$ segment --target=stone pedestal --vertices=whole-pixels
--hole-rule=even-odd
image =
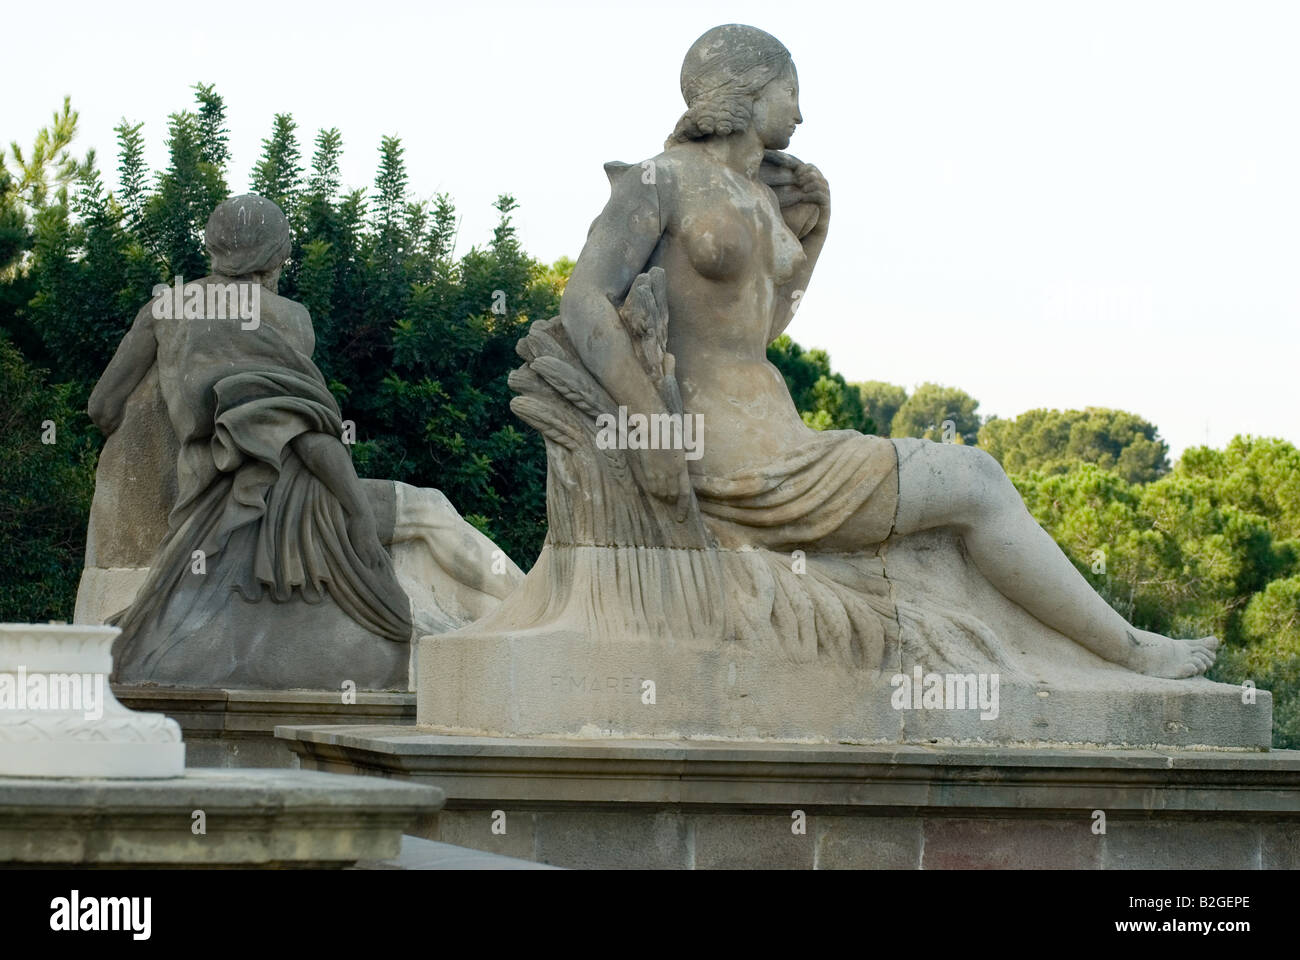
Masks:
[[[185,742],[188,767],[296,768],[296,756],[273,734],[278,724],[323,724],[327,723],[413,725],[415,718],[415,694],[357,691],[346,704],[342,691],[310,690],[264,690],[118,685],[112,687],[119,701],[133,710],[162,712],[179,724]]]
[[[888,542],[876,560],[899,626],[872,663],[850,666],[822,653],[801,660],[786,651],[699,636],[654,636],[560,621],[535,627],[511,627],[511,618],[496,614],[459,631],[422,637],[419,648],[417,721],[421,727],[451,735],[725,739],[786,742],[1058,744],[1268,749],[1272,739],[1272,694],[1201,679],[1171,680],[1145,676],[1102,659],[1040,622],[1001,595],[973,565],[953,530],[933,530]],[[922,695],[932,676],[945,687],[938,707]],[[970,694],[991,693],[996,682],[997,703],[989,710]],[[527,584],[502,609],[526,606]],[[910,702],[899,708],[902,681],[911,688]],[[612,581],[600,596],[621,597]]]
[[[111,646],[119,631],[110,627],[54,624],[0,624],[0,777],[113,777],[135,779],[178,777],[184,773],[185,749],[178,724],[160,713],[136,713],[116,701],[108,681],[112,668]]]
[[[719,650],[667,649],[656,641],[596,638],[572,634],[506,635],[471,632],[422,639],[417,721],[423,729],[454,735],[546,737],[692,738],[784,742],[1061,744],[1268,749],[1271,738],[1271,694],[1198,678],[1178,681],[1146,677],[1105,662],[1080,649],[1077,655],[1095,660],[1086,671],[1000,671],[995,668],[940,675],[945,701],[927,706],[922,696],[925,668],[900,661],[897,672],[852,672],[825,662],[793,663],[726,643]],[[899,707],[899,675],[916,691],[908,706]],[[997,695],[988,707],[979,699],[990,691]]]
[[[300,771],[186,770],[180,725],[160,713],[134,713],[116,700],[107,680],[113,668],[111,649],[119,630],[100,626],[0,624],[0,864],[135,867],[194,866],[344,866],[360,860],[383,861],[399,855],[403,830],[438,809],[444,796],[436,787]]]
[[[157,781],[77,779],[53,780],[0,778],[0,863],[19,865],[137,867],[344,867],[359,861],[386,860],[400,855],[402,833],[440,808],[444,794],[433,786],[301,771],[239,770],[191,770],[183,777]]]
[[[790,744],[608,739],[596,741],[441,736],[400,728],[330,726],[277,729],[308,769],[381,775],[437,784],[447,793],[446,805],[424,835],[432,839],[557,866],[602,868],[1175,868],[1300,869],[1300,751],[1272,752]]]

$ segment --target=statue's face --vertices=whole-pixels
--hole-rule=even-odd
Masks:
[[[795,70],[792,63],[782,73],[763,88],[755,100],[752,118],[753,127],[765,149],[783,150],[788,146],[797,124],[802,122],[798,101],[798,82]]]

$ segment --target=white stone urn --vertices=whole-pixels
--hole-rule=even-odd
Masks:
[[[59,777],[152,779],[184,776],[185,750],[178,723],[162,714],[133,712],[117,702],[108,684],[112,666],[111,646],[119,631],[116,627],[71,624],[0,624],[0,777]]]

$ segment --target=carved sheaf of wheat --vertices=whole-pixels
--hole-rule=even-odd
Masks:
[[[526,348],[527,353],[520,351],[517,344],[517,349],[529,362],[533,362],[542,357],[549,356],[575,363],[579,362],[574,352],[563,345],[548,333],[535,329],[520,341],[520,345]]]
[[[507,383],[510,389],[516,393],[524,393],[530,390],[537,389],[542,386],[540,378],[526,365],[513,370],[508,374]]]
[[[614,401],[589,375],[570,364],[553,356],[541,356],[530,365],[547,383],[584,413],[593,418],[603,414],[613,413],[616,408]]]
[[[521,396],[511,399],[510,408],[514,413],[549,439],[572,451],[577,450],[589,444],[581,432],[568,422],[566,418],[558,414],[549,404],[531,397]]]
[[[640,494],[643,481],[625,450],[599,448],[587,434],[594,426],[594,418],[617,411],[617,402],[587,369],[569,340],[560,316],[533,322],[527,335],[516,344],[516,352],[527,364],[509,375],[508,384],[518,396],[510,403],[513,412],[549,440],[569,450],[595,456],[605,483]],[[656,266],[635,278],[617,312],[634,353],[670,412],[680,414],[683,407],[675,374],[675,359],[666,351],[668,322],[666,273]]]
[[[655,267],[635,278],[619,311],[620,317],[629,336],[635,354],[664,402],[668,412],[679,414],[683,412],[680,390],[675,376],[675,358],[667,349],[668,323],[666,272],[660,267]]]

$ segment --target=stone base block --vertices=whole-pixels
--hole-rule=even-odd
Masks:
[[[297,765],[295,754],[273,735],[277,724],[414,724],[415,715],[415,694],[356,691],[352,703],[344,703],[343,691],[313,690],[262,690],[174,687],[147,685],[112,685],[118,700],[129,709],[165,714],[180,725],[190,767],[291,768]]]
[[[88,566],[83,569],[79,583],[73,622],[80,624],[102,624],[111,616],[127,608],[134,600],[140,588],[148,577],[149,570],[148,566],[107,568]]]
[[[169,780],[28,779],[0,778],[0,864],[13,865],[132,867],[343,867],[359,861],[386,860],[400,855],[402,834],[420,819],[435,813],[445,799],[442,791],[432,786],[306,771],[232,771],[190,770],[182,777]]]
[[[279,728],[304,768],[385,776],[436,784],[447,792],[446,806],[420,832],[429,839],[558,866],[577,868],[881,869],[1048,868],[1300,868],[1300,751],[1246,752],[828,745],[634,740],[577,741],[441,736],[400,728],[335,726]]]
[[[727,644],[717,650],[668,648],[663,643],[540,632],[509,635],[468,633],[426,637],[421,640],[418,725],[447,735],[701,739],[792,742],[1065,744],[1268,749],[1271,739],[1271,694],[1198,679],[1173,681],[1138,675],[1093,657],[1086,672],[1036,670],[1037,659],[1025,657],[1013,673],[941,674],[942,698],[934,703],[922,694],[930,682],[923,669],[900,662],[900,674],[853,672],[824,662],[794,663]],[[901,707],[902,680],[910,695]]]

